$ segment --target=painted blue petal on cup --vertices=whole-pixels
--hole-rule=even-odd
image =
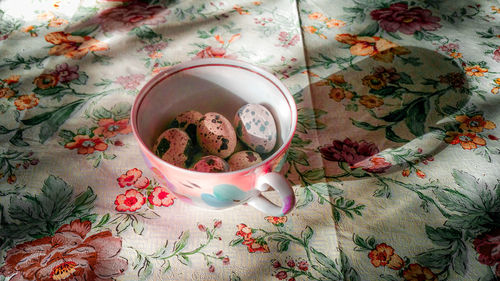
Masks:
[[[233,185],[229,184],[221,184],[214,187],[213,196],[212,194],[204,193],[201,196],[202,200],[207,204],[213,207],[228,207],[234,205],[238,205],[240,201],[245,199],[248,197],[247,193],[241,190],[237,187]]]

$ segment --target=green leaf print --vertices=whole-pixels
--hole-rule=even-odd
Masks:
[[[425,131],[425,121],[426,121],[430,106],[429,103],[429,99],[421,98],[414,101],[408,109],[408,116],[405,121],[407,126],[412,134],[416,136],[420,136],[424,135]]]
[[[17,222],[7,223],[1,220],[0,235],[5,241],[1,246],[0,251],[7,247],[16,243],[47,236],[52,236],[60,226],[76,219],[88,220],[94,217],[91,212],[94,206],[96,196],[89,186],[86,191],[74,197],[73,194],[73,188],[60,178],[51,175],[45,180],[40,194],[35,195],[27,194],[23,196],[14,196],[10,197],[10,203],[7,211],[9,218]]]

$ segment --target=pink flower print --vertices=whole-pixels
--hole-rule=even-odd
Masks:
[[[79,78],[79,74],[78,71],[79,67],[78,65],[70,66],[66,63],[64,63],[56,66],[55,70],[51,73],[55,76],[58,77],[60,83],[67,83],[71,81]]]
[[[140,85],[142,80],[146,77],[142,74],[132,74],[134,75],[124,76],[120,76],[116,78],[115,82],[121,85],[123,88],[128,89],[134,90]]]
[[[496,62],[500,62],[500,45],[493,53],[493,58]]]
[[[282,42],[281,45],[282,47],[287,48],[291,46],[295,46],[300,40],[300,38],[297,34],[293,36],[287,32],[283,31],[279,33],[278,41]]]
[[[371,17],[375,20],[378,21],[381,28],[389,32],[394,32],[399,31],[405,34],[411,35],[420,30],[425,30],[434,31],[442,26],[438,23],[441,19],[439,17],[433,16],[430,10],[417,7],[413,7],[409,9],[407,4],[403,3],[395,3],[386,8],[375,10],[370,13]]]
[[[209,46],[204,49],[200,51],[196,54],[196,58],[236,58],[236,56],[234,55],[227,55],[226,53],[226,49],[222,48],[214,48],[210,46]]]

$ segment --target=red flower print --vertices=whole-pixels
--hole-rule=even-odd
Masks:
[[[308,269],[308,262],[306,261],[299,261],[298,264],[298,268],[303,271],[307,271]]]
[[[405,280],[412,281],[438,281],[437,277],[430,269],[426,267],[422,267],[421,265],[417,264],[410,264],[407,269],[406,268],[403,272],[403,276]]]
[[[500,227],[491,231],[482,234],[474,239],[473,242],[474,248],[479,255],[478,260],[481,263],[490,266],[494,266],[496,263],[496,268],[495,273],[497,277],[500,277]]]
[[[224,257],[222,260],[223,265],[229,265],[230,263],[230,259],[228,257]]]
[[[383,266],[387,266],[392,269],[397,270],[401,269],[404,265],[404,262],[399,255],[395,254],[393,248],[384,243],[376,245],[376,248],[369,253],[368,256],[371,260],[372,265],[376,267]]]
[[[222,221],[218,220],[217,219],[214,223],[214,228],[220,228],[221,224],[222,226]]]
[[[295,268],[295,264],[294,260],[290,260],[286,262],[288,263],[287,264],[288,266],[293,268],[294,266]]]
[[[174,202],[175,197],[170,193],[168,192],[166,188],[158,186],[153,190],[148,197],[148,200],[152,205],[157,206],[163,206],[167,207],[172,205]]]
[[[347,138],[342,141],[338,140],[333,140],[332,144],[326,145],[319,148],[321,154],[324,159],[331,161],[346,162],[351,165],[353,165],[373,155],[377,154],[379,150],[375,144],[370,142],[362,141],[359,142],[350,140],[351,139]]]
[[[198,224],[198,229],[202,232],[206,232],[207,230],[206,226],[202,224]]]
[[[426,174],[422,171],[418,169],[417,168],[416,173],[419,178],[425,178]]]
[[[121,175],[117,180],[120,187],[130,186],[134,184],[142,175],[142,171],[136,168],[135,168],[128,170],[126,173]]]
[[[114,203],[116,205],[115,209],[122,212],[124,211],[128,211],[132,212],[135,211],[139,209],[145,204],[146,200],[144,196],[139,192],[133,189],[129,189],[123,194],[118,195]]]
[[[135,0],[134,1],[130,1],[125,5],[115,7],[102,11],[99,15],[97,20],[104,32],[117,30],[120,31],[128,31],[133,29],[133,28],[145,25],[149,25],[151,26],[166,22],[165,16],[169,15],[171,11],[159,5],[150,5],[141,1]]]
[[[100,119],[98,122],[99,127],[92,132],[96,135],[101,135],[105,138],[110,138],[115,136],[118,134],[127,134],[131,133],[132,130],[130,125],[129,124],[129,119],[127,118],[116,121],[113,119],[108,118],[104,119]]]
[[[64,147],[69,149],[73,149],[77,148],[78,150],[78,154],[90,154],[94,153],[95,150],[99,151],[103,151],[107,149],[108,146],[100,137],[96,136],[92,137],[92,138],[86,135],[75,135],[77,136],[73,137],[73,142],[66,143]]]
[[[274,276],[278,279],[281,280],[283,280],[287,278],[287,273],[285,271],[281,271],[279,272]]]
[[[272,264],[273,268],[280,268],[281,266],[280,262],[276,260],[274,260]]]
[[[122,247],[121,237],[114,237],[110,231],[105,231],[86,237],[91,229],[91,222],[87,221],[74,220],[69,224],[65,224],[58,229],[54,235],[19,244],[7,252],[4,266],[0,268],[0,275],[7,277],[12,276],[11,280],[70,280],[87,280],[91,281],[104,280],[111,280],[118,276],[122,275],[128,266],[127,260],[118,256]]]
[[[407,35],[411,35],[420,30],[427,30],[434,31],[442,26],[439,24],[440,18],[431,15],[431,11],[427,9],[423,9],[419,7],[413,7],[409,9],[407,4],[403,3],[396,3],[387,8],[375,10],[370,13],[373,19],[378,21],[381,28],[389,32],[394,32],[399,31]]]
[[[246,240],[250,239],[252,235],[252,230],[244,224],[239,224],[238,226],[237,224],[238,230],[236,233],[236,235],[243,237]]]

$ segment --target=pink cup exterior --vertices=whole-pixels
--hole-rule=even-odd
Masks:
[[[286,153],[291,143],[292,137],[296,127],[297,114],[295,104],[287,88],[280,83],[276,78],[268,78],[271,75],[261,70],[242,62],[236,62],[236,67],[242,68],[258,74],[265,79],[267,79],[274,84],[287,100],[290,107],[290,113],[292,117],[293,124],[291,124],[290,135],[276,152],[259,164],[243,170],[223,173],[203,173],[177,167],[166,162],[161,159],[154,154],[140,137],[137,121],[139,108],[143,99],[148,93],[151,88],[160,80],[156,77],[147,83],[140,92],[136,99],[132,109],[131,118],[133,133],[139,145],[141,153],[147,166],[153,171],[156,179],[180,199],[183,201],[200,207],[212,209],[224,209],[242,204],[259,195],[260,191],[256,189],[256,182],[258,177],[274,171],[275,172],[280,170],[286,158]],[[208,204],[202,197],[213,196],[216,191],[214,188],[222,185],[226,187],[233,186],[239,189],[237,198],[234,198],[231,203],[224,204],[224,206],[216,206]],[[168,71],[158,74],[158,76],[166,78],[170,75],[175,75],[178,71],[172,73]],[[287,202],[283,202],[286,209]],[[222,61],[219,65],[225,65]],[[245,68],[250,66],[252,69]],[[235,66],[231,64],[227,66]],[[198,60],[201,62],[205,60]]]

